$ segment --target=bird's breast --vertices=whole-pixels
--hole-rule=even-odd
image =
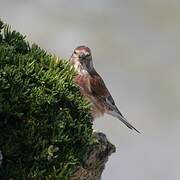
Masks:
[[[89,93],[91,91],[90,88],[90,81],[88,75],[84,75],[80,74],[81,75],[77,75],[75,78],[75,82],[80,88],[83,92],[84,93]]]

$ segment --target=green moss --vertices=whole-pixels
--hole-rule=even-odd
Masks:
[[[0,168],[0,178],[5,179],[13,178],[14,179],[68,179],[73,171],[74,167],[82,163],[92,143],[92,128],[91,117],[89,111],[89,103],[81,96],[79,91],[72,81],[75,74],[74,70],[70,67],[67,61],[59,60],[57,63],[57,58],[47,53],[36,45],[31,46],[24,40],[24,36],[17,32],[11,31],[9,27],[0,21],[0,149],[3,155],[3,162]]]

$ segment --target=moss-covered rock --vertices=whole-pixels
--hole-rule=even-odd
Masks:
[[[47,53],[36,45],[31,46],[23,39],[26,38],[16,31],[11,31],[9,27],[0,21],[0,148],[3,158],[0,168],[0,179],[7,179],[11,178],[16,179],[62,179],[64,180],[69,179],[75,167],[82,165],[93,142],[91,117],[89,111],[89,103],[81,96],[79,91],[72,81],[75,74],[74,70],[70,67],[67,61],[61,60]]]

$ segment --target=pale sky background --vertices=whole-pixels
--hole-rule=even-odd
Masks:
[[[97,1],[79,0],[7,0],[0,0],[0,17],[14,29],[24,34],[30,42],[34,42],[49,52],[57,55],[63,58],[69,58],[74,48],[79,45],[83,44],[89,46],[92,50],[94,62],[97,71],[101,74],[105,81],[120,110],[134,126],[142,132],[140,135],[127,129],[121,122],[114,118],[106,115],[95,122],[94,128],[105,133],[110,141],[116,146],[117,152],[110,157],[103,174],[103,180],[180,180],[180,174],[180,81],[180,0],[174,0],[102,0]]]

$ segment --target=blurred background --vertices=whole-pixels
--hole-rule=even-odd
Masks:
[[[62,58],[69,58],[73,50],[76,46],[84,44],[91,48],[96,69],[101,74],[105,81],[120,110],[135,127],[141,131],[140,135],[135,132],[128,129],[118,120],[109,116],[105,116],[97,120],[94,125],[95,130],[104,132],[112,143],[116,145],[117,151],[110,157],[103,174],[103,180],[180,180],[180,84],[179,80],[180,74],[180,0],[101,0],[97,1],[93,0],[68,0],[0,0],[0,17],[14,29],[24,34],[30,42],[34,42],[49,52],[57,55]]]

